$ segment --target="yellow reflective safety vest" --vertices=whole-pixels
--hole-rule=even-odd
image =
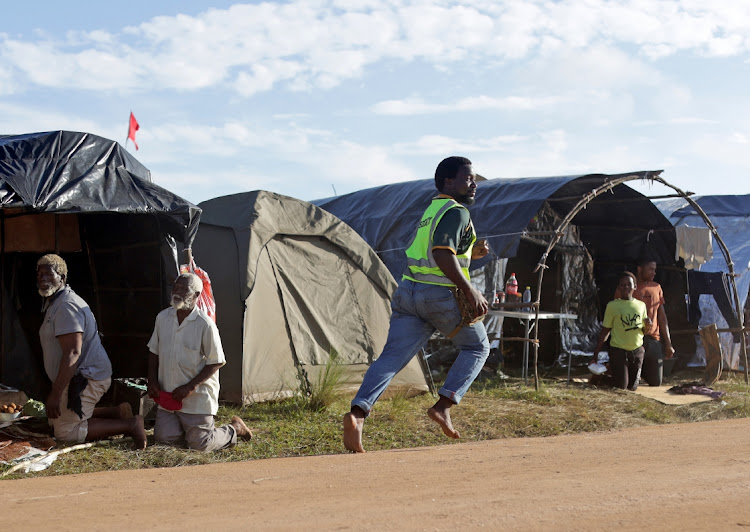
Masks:
[[[406,251],[408,269],[402,278],[422,283],[446,286],[456,286],[445,275],[435,262],[432,251],[434,232],[440,220],[447,211],[453,208],[466,208],[452,198],[436,197],[431,201],[430,205],[424,213],[420,222],[414,239]],[[472,248],[476,240],[476,233],[473,225],[470,221],[471,242],[467,250],[462,254],[456,256],[463,273],[469,279],[469,266],[471,259]]]

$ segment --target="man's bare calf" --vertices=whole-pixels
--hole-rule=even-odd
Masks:
[[[132,437],[135,449],[140,450],[145,449],[147,445],[147,439],[142,416],[138,415],[127,419],[112,419],[93,417],[88,420],[88,433],[86,439],[88,441],[94,441],[118,435],[124,435]]]
[[[365,419],[365,413],[359,407],[355,406],[350,412],[344,415],[343,422],[343,428],[344,434],[343,436],[345,448],[351,452],[362,453],[366,452],[362,444],[362,439],[363,427]]]
[[[123,402],[117,406],[109,407],[99,407],[95,408],[92,417],[104,419],[129,419],[133,417],[132,407],[129,403]]]

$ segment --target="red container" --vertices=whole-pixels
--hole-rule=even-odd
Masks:
[[[172,393],[162,390],[155,402],[164,408],[164,409],[172,411],[178,411],[182,409],[183,405],[181,401],[178,401],[173,398]]]

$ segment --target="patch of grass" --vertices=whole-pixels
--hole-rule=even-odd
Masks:
[[[299,389],[296,399],[308,409],[317,412],[325,410],[334,403],[340,394],[341,384],[344,373],[344,366],[340,363],[338,351],[331,349],[326,363],[321,370],[317,371],[311,379],[302,365],[298,366]]]
[[[607,431],[637,426],[750,417],[750,388],[744,382],[744,374],[729,373],[711,387],[727,393],[721,400],[678,406],[665,405],[630,392],[598,388],[583,384],[566,385],[564,381],[548,378],[543,381],[538,391],[518,378],[502,379],[489,378],[475,383],[460,405],[452,410],[453,423],[462,435],[461,441],[478,441],[491,439],[521,437],[540,437],[584,432]],[[349,409],[349,398],[336,393],[336,386],[325,385],[319,408],[297,398],[246,406],[222,405],[217,416],[217,425],[227,424],[233,415],[241,416],[253,431],[255,437],[249,442],[242,442],[233,448],[206,454],[175,447],[152,445],[144,451],[132,452],[128,441],[120,441],[62,455],[49,469],[32,475],[43,476],[111,470],[186,466],[222,462],[232,462],[267,458],[342,453],[341,418]],[[364,443],[367,450],[398,449],[436,445],[453,444],[424,413],[435,401],[429,394],[409,398],[398,394],[391,398],[379,401],[365,424]],[[685,371],[667,380],[673,385],[701,380],[701,373]],[[21,478],[29,475],[13,474],[5,478]],[[0,466],[0,473],[10,467]]]

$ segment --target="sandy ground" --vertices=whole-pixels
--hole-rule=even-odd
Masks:
[[[460,529],[547,530],[723,530],[750,527],[750,419],[628,429],[617,432],[531,439],[514,439],[352,455],[347,454],[177,468],[111,472],[60,477],[22,479],[0,483],[0,501],[3,528],[10,530],[146,530],[345,529],[451,530]]]

